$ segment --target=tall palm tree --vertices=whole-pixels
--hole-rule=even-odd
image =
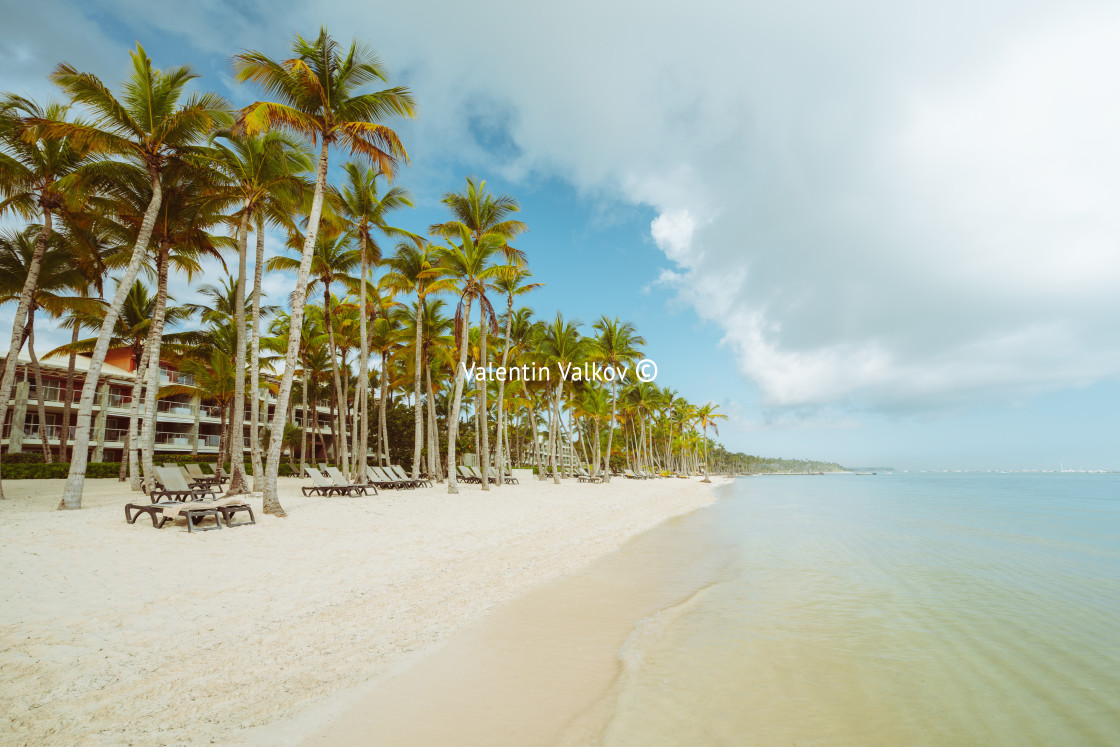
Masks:
[[[132,56],[133,72],[124,85],[124,95],[118,99],[95,75],[81,72],[67,63],[60,64],[50,77],[94,118],[91,124],[44,119],[31,119],[46,137],[68,137],[75,149],[128,159],[144,167],[150,179],[151,197],[127,265],[119,281],[117,292],[107,310],[89,366],[81,397],[71,466],[60,508],[80,509],[87,461],[93,402],[105,357],[118,315],[147,251],[162,198],[161,176],[168,163],[188,153],[217,125],[224,123],[228,108],[224,99],[212,93],[191,94],[182,102],[186,85],[196,77],[186,65],[161,71],[154,68],[143,47],[138,44]]]
[[[53,219],[56,212],[75,209],[80,201],[79,191],[73,187],[73,178],[87,161],[86,150],[77,148],[67,135],[48,135],[27,124],[29,120],[64,120],[67,111],[65,107],[54,105],[43,108],[28,99],[9,94],[0,105],[0,215],[11,211],[28,220],[41,217],[42,223],[22,286],[14,318],[10,343],[0,384],[0,401],[7,407],[16,370],[16,361],[23,343],[27,317],[38,280],[41,262],[53,229]],[[0,482],[0,500],[4,497]]]
[[[356,396],[358,413],[356,429],[358,440],[353,469],[353,479],[365,482],[369,424],[368,408],[369,360],[370,353],[367,323],[367,295],[370,265],[376,266],[381,260],[381,250],[374,234],[375,230],[386,235],[394,235],[402,232],[388,225],[387,218],[389,213],[402,207],[413,207],[408,191],[400,187],[392,187],[381,194],[377,180],[383,175],[374,169],[351,162],[344,166],[346,183],[337,193],[337,203],[340,211],[351,223],[360,246],[359,334],[361,345]]]
[[[454,397],[448,425],[448,494],[458,494],[455,476],[456,462],[456,448],[469,336],[469,321],[472,302],[478,300],[480,308],[481,350],[480,367],[485,356],[485,342],[490,330],[496,328],[496,319],[492,306],[486,296],[487,287],[507,266],[493,264],[494,257],[505,247],[505,237],[495,233],[485,233],[476,241],[466,226],[459,226],[459,245],[450,244],[439,253],[439,264],[444,268],[445,278],[454,282],[460,298],[455,312],[455,332],[460,358],[455,374]],[[488,490],[488,481],[483,479],[482,488]],[[487,445],[484,439],[483,453]],[[485,398],[481,405],[485,409]],[[487,458],[484,452],[480,457]]]
[[[708,462],[708,441],[706,433],[709,426],[718,436],[718,428],[715,422],[716,419],[727,419],[726,415],[719,412],[719,405],[709,401],[708,403],[698,408],[696,412],[697,419],[703,430],[704,438],[705,477],[703,481],[710,483],[710,468]]]
[[[301,175],[310,171],[310,159],[299,142],[286,133],[274,132],[251,136],[221,130],[211,138],[210,159],[229,178],[225,190],[214,190],[220,198],[232,198],[239,207],[237,222],[238,278],[245,279],[247,274],[247,241],[250,228],[255,225],[257,229],[257,256],[253,297],[253,344],[251,350],[252,394],[250,420],[251,455],[255,487],[262,482],[258,422],[260,382],[259,377],[259,323],[260,287],[263,268],[263,223],[268,212],[274,211],[277,203],[284,207],[295,204],[300,198],[304,184]],[[246,346],[245,283],[243,279],[237,286],[234,316],[239,343],[234,366],[244,371]],[[232,453],[241,454],[243,450],[244,382],[239,378],[234,396]],[[228,494],[246,493],[242,459],[233,460]]]
[[[527,270],[511,264],[507,269],[498,276],[493,283],[493,288],[507,298],[507,312],[505,316],[505,329],[503,350],[500,370],[505,371],[507,366],[510,348],[511,327],[513,319],[513,299],[545,285],[541,283],[527,283],[532,274]],[[498,386],[498,408],[496,432],[496,446],[497,458],[496,462],[497,484],[502,486],[504,479],[504,452],[502,444],[504,431],[505,393],[505,375],[499,377]]]
[[[278,62],[257,51],[248,51],[233,57],[236,79],[257,83],[278,100],[253,102],[239,113],[238,126],[250,134],[275,129],[288,130],[320,146],[316,179],[292,306],[290,331],[265,470],[264,512],[285,516],[277,498],[277,482],[284,421],[294,375],[308,279],[324,198],[330,145],[335,144],[374,163],[386,176],[391,176],[397,160],[408,156],[394,131],[378,122],[388,115],[414,116],[414,104],[408,88],[398,87],[367,93],[357,92],[369,84],[388,79],[383,66],[371,52],[354,41],[345,52],[323,27],[313,41],[297,36],[292,45],[293,57]]]
[[[420,460],[423,441],[423,413],[420,405],[421,381],[424,366],[422,360],[424,326],[423,321],[426,296],[454,289],[454,283],[449,279],[439,279],[447,270],[439,266],[440,250],[423,240],[405,242],[398,245],[395,255],[387,260],[390,271],[381,279],[385,286],[394,292],[416,293],[417,303],[414,310],[414,328],[415,336],[413,345],[414,359],[414,453],[412,477],[415,481],[419,476]]]
[[[634,325],[628,322],[620,322],[617,318],[611,319],[604,315],[592,326],[598,333],[591,352],[593,359],[603,363],[605,367],[620,369],[637,359],[640,352],[639,347],[645,344],[644,338],[637,334]],[[609,462],[612,449],[615,425],[617,418],[617,407],[618,377],[614,376],[611,383],[612,392],[610,425],[604,467],[604,480],[609,482],[611,473]]]

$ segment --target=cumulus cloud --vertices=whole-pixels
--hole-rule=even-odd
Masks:
[[[206,0],[164,14],[135,11],[135,0],[112,0],[118,16],[189,41],[210,54],[254,46],[279,56],[295,28],[311,33],[323,22],[342,38],[352,29],[376,47],[417,94],[422,117],[402,127],[417,167],[452,160],[521,179],[562,178],[589,196],[652,208],[649,237],[667,258],[656,291],[676,295],[721,329],[743,375],[757,386],[765,404],[790,412],[838,406],[901,410],[1025,396],[1120,375],[1113,323],[1119,311],[1120,213],[1120,96],[1113,79],[1120,62],[1120,11],[1107,2],[1023,2],[1010,13],[1005,3],[953,1],[922,6],[884,2],[751,4],[599,1],[538,5],[511,2],[378,5]]]

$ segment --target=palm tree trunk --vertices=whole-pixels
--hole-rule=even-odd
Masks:
[[[264,256],[264,219],[262,214],[258,219],[256,229],[256,250],[254,286],[252,300],[251,375],[251,386],[252,390],[250,422],[250,437],[251,459],[253,474],[253,491],[260,491],[263,487],[262,467],[260,445],[260,366],[259,362],[260,342],[260,309]]]
[[[381,360],[379,410],[378,451],[378,466],[386,466],[387,462],[388,447],[387,426],[387,390],[389,378],[387,366],[387,351],[382,349]]]
[[[333,313],[331,307],[331,296],[328,282],[324,282],[324,313],[328,334],[328,342],[333,382],[335,402],[336,428],[332,442],[333,447],[334,461],[340,464],[345,470],[348,459],[344,410],[344,397],[340,375],[340,367],[336,355],[336,346],[333,328]]]
[[[560,403],[562,395],[563,385],[563,377],[560,378],[557,384],[556,396],[553,404],[552,423],[550,429],[550,447],[552,459],[552,467],[554,484],[560,484],[560,466],[559,461],[561,456],[559,444],[561,435],[560,430]]]
[[[129,406],[129,424],[126,450],[130,456],[128,460],[129,466],[130,489],[139,493],[142,489],[139,463],[139,411],[144,382],[146,378],[149,357],[148,353],[149,347],[147,338],[145,340],[140,359],[134,373],[134,381]]]
[[[24,331],[32,299],[37,289],[42,260],[53,229],[53,216],[50,208],[43,208],[43,226],[36,241],[13,322],[11,340],[5,363],[3,375],[0,379],[0,400],[6,410],[15,377],[19,352],[25,338]],[[0,480],[0,499],[4,498],[2,483]],[[1,424],[4,418],[0,418]]]
[[[442,481],[443,477],[440,465],[441,459],[438,428],[438,421],[436,417],[434,393],[431,376],[431,366],[429,361],[426,367],[427,401],[430,428],[429,447],[429,478],[436,481]]]
[[[608,439],[605,458],[603,462],[604,468],[604,472],[603,476],[604,482],[609,482],[611,478],[611,471],[609,462],[612,450],[613,439],[613,435],[617,418],[617,382],[612,380],[612,389],[611,412],[610,427],[608,433]]]
[[[498,388],[498,410],[497,421],[498,455],[496,468],[497,476],[497,485],[504,485],[503,475],[505,466],[505,460],[502,445],[504,435],[504,425],[505,421],[504,412],[505,375],[499,377]],[[500,370],[505,371],[507,365],[510,346],[513,296],[509,294],[507,302],[507,315],[504,339],[503,351]]]
[[[297,279],[297,283],[292,300],[288,345],[285,358],[285,365],[278,392],[276,413],[273,419],[269,448],[265,471],[265,482],[263,494],[263,512],[279,516],[287,516],[278,500],[277,484],[284,425],[299,348],[307,290],[307,282],[321,215],[328,166],[329,140],[322,138],[316,182]]]
[[[456,444],[459,427],[459,415],[461,406],[468,344],[468,335],[471,300],[469,295],[466,299],[466,307],[462,317],[463,321],[459,343],[460,351],[460,358],[455,377],[455,387],[452,405],[448,417],[448,494],[458,494],[456,478]]]
[[[70,469],[59,509],[80,509],[88,456],[88,450],[92,419],[92,409],[102,369],[116,323],[131,286],[139,270],[152,233],[162,197],[159,175],[154,166],[150,168],[152,196],[145,214],[127,266],[119,281],[113,300],[107,309],[89,365],[80,401],[73,453]]]
[[[131,434],[126,430],[124,447],[122,453],[122,458],[120,468],[118,474],[118,482],[124,482],[126,478],[126,470],[128,467],[129,461],[128,457]]]
[[[358,401],[358,454],[357,458],[358,470],[357,479],[363,483],[367,481],[368,438],[369,414],[369,359],[370,355],[367,316],[366,284],[369,270],[366,237],[363,231],[361,238],[361,279],[359,305],[359,332],[361,348],[361,357],[359,363],[358,383],[356,396]]]
[[[246,200],[238,232],[238,253],[239,257],[238,278],[235,293],[235,308],[236,344],[234,368],[235,378],[230,447],[231,457],[231,473],[226,495],[239,495],[249,492],[244,470],[244,428],[246,345],[247,337],[245,306],[245,295],[247,267],[247,241],[250,225],[249,204]]]
[[[157,292],[148,343],[149,349],[149,364],[147,372],[147,387],[141,436],[142,448],[142,463],[145,476],[154,476],[154,449],[159,377],[159,365],[166,306],[169,268],[170,240],[165,238],[160,242],[157,266],[158,275]]]
[[[76,353],[71,352],[68,357],[68,364],[66,380],[66,390],[63,414],[63,426],[60,438],[60,461],[68,461],[67,451],[69,432],[73,401],[73,388],[76,365]],[[71,345],[76,345],[79,338],[80,326],[75,321],[72,333]]]
[[[305,473],[306,457],[311,426],[308,414],[308,372],[306,367],[304,367],[302,381],[302,406],[301,413],[302,423],[300,464],[297,476],[302,477]]]
[[[480,396],[479,401],[481,441],[480,458],[483,476],[482,487],[483,491],[489,491],[490,462],[487,395],[487,381],[485,377],[479,382]],[[480,300],[479,308],[480,314],[480,365],[484,371],[488,369],[487,342],[490,329],[487,323],[487,301],[484,295]]]
[[[703,428],[704,434],[704,470],[705,476],[703,482],[710,483],[710,467],[708,461],[708,443],[706,435],[706,423]]]
[[[45,391],[39,361],[34,349],[34,330],[35,310],[34,305],[29,311],[27,327],[28,327],[28,337],[27,342],[31,366],[36,386],[37,394],[36,399],[40,438],[45,463],[52,463],[53,459],[49,445],[48,428],[46,420]]]
[[[422,346],[424,302],[422,294],[418,292],[418,297],[415,329],[414,382],[413,392],[414,398],[414,450],[412,470],[412,480],[418,479],[420,468],[421,451],[423,444],[423,413],[421,405]]]

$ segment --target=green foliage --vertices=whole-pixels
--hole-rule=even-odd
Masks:
[[[39,452],[24,452],[12,454],[5,454],[2,458],[3,463],[8,464],[36,464],[45,462],[43,455],[40,450]]]

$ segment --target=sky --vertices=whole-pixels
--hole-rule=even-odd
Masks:
[[[567,2],[386,3],[198,0],[188,5],[134,0],[5,2],[0,87],[44,100],[55,97],[46,75],[63,59],[115,86],[127,72],[128,50],[139,40],[160,67],[187,63],[204,76],[196,84],[244,106],[259,92],[233,82],[228,58],[246,48],[283,58],[295,33],[313,36],[323,24],[342,42],[356,37],[377,51],[397,84],[411,87],[419,107],[416,120],[391,122],[411,155],[396,181],[412,191],[417,207],[396,221],[416,231],[445,218],[439,198],[474,176],[519,199],[530,232],[519,240],[542,287],[526,301],[543,318],[560,311],[589,325],[603,314],[634,322],[659,368],[658,380],[695,402],[716,401],[729,416],[718,436],[729,448],[762,455],[912,469],[1120,469],[1120,292],[1120,6],[1107,2],[847,2]],[[292,281],[276,274],[265,284],[277,301]],[[172,291],[179,301],[191,300],[195,290],[182,283]],[[65,340],[36,329],[45,346]]]

